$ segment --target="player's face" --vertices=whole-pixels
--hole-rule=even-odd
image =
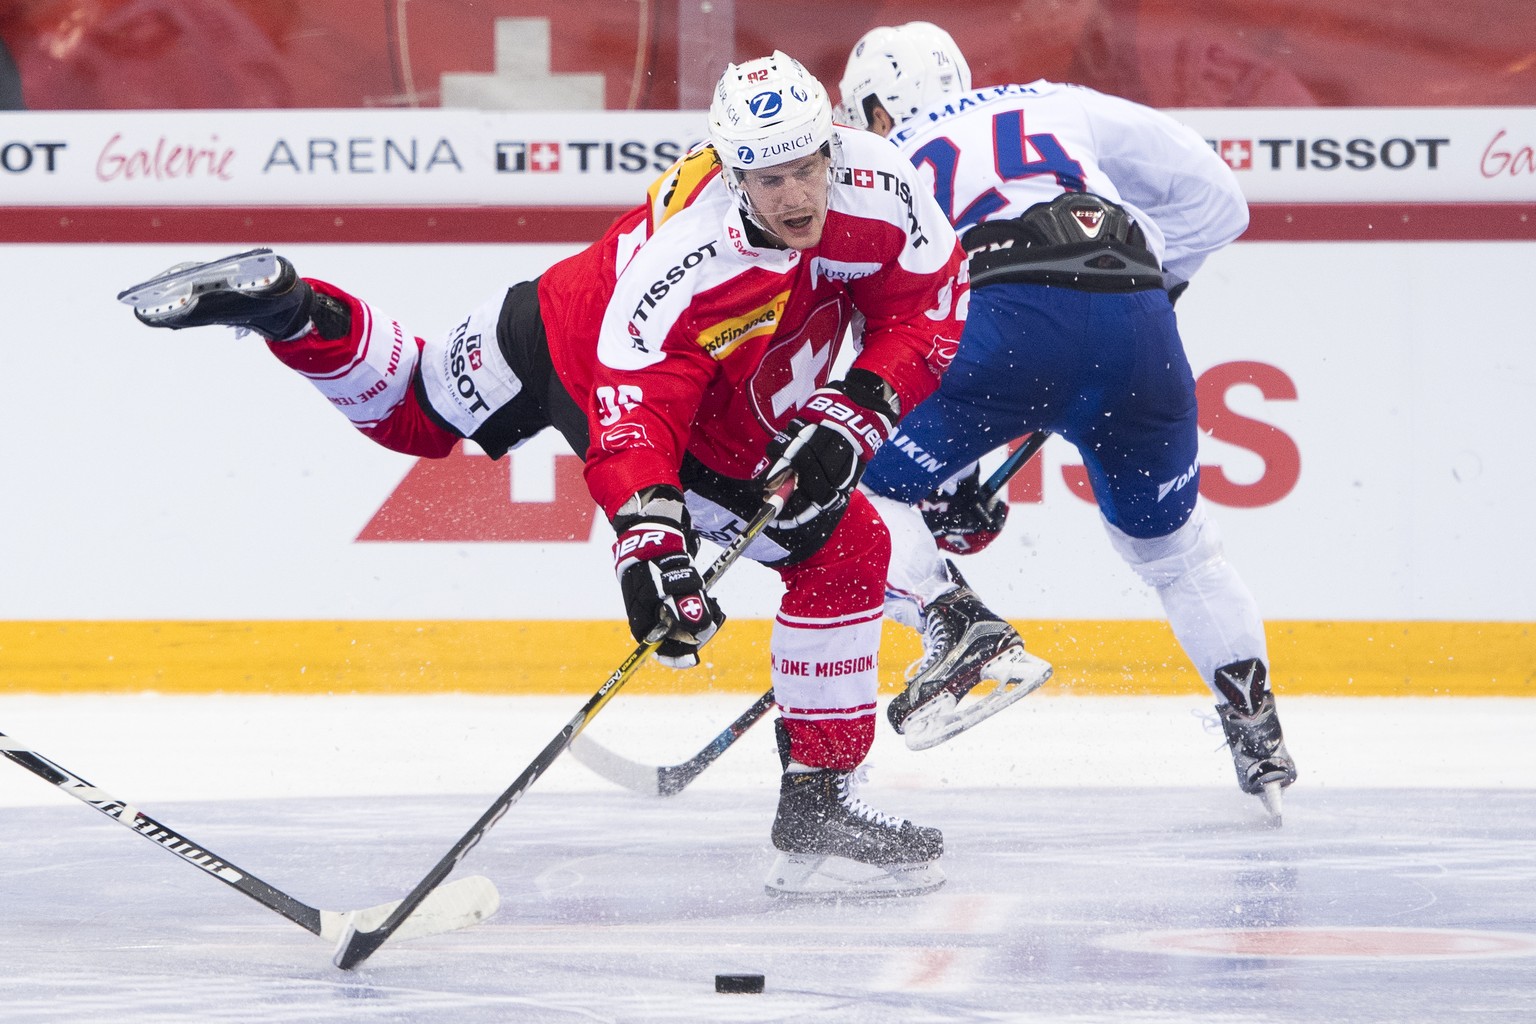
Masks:
[[[791,162],[770,167],[746,170],[741,173],[741,183],[758,218],[765,227],[791,248],[803,250],[816,246],[821,238],[826,218],[830,183],[829,179],[830,157],[818,152]]]

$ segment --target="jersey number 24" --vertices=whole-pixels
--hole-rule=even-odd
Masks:
[[[1081,192],[1085,190],[1083,168],[1069,156],[1053,134],[1026,135],[1022,110],[998,112],[992,119],[992,143],[997,173],[1005,181],[1040,175],[1052,175],[1064,192]],[[912,163],[920,169],[925,163],[933,169],[935,198],[956,229],[961,230],[977,223],[1006,205],[1008,201],[995,189],[988,189],[957,214],[955,210],[955,180],[961,152],[960,147],[950,138],[942,136],[922,145],[912,156]],[[1031,148],[1040,159],[1030,159]]]

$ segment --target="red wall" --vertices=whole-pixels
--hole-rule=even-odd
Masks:
[[[847,50],[871,26],[927,17],[948,27],[969,56],[978,85],[1045,78],[1075,81],[1157,106],[1536,106],[1536,5],[1527,0],[1463,0],[1449,11],[1441,0],[1405,0],[1376,4],[1347,0],[1213,0],[1197,5],[1165,0],[974,0],[958,5],[912,0],[847,0],[837,3],[736,0],[736,56],[741,60],[782,48],[798,57],[834,91]],[[677,0],[105,0],[13,0],[0,6],[0,36],[11,58],[0,55],[0,103],[17,93],[30,109],[435,106],[442,72],[492,72],[492,24],[498,15],[551,18],[553,70],[606,74],[608,109],[673,108],[677,101]]]

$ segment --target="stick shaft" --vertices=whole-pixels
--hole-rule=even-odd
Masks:
[[[762,695],[741,715],[689,760],[677,765],[660,767],[656,769],[658,795],[667,796],[680,792],[710,765],[721,756],[749,729],[768,712],[774,703],[774,693],[771,689]]]
[[[0,732],[0,754],[120,824],[160,846],[183,860],[316,935],[321,935],[322,920],[320,911],[279,890],[127,803],[112,796],[40,754],[21,745],[13,738]]]
[[[1049,431],[1040,430],[1029,434],[1024,440],[991,475],[983,485],[983,500],[988,500],[1005,486],[1011,478],[1019,472],[1040,449],[1051,435]]]
[[[369,931],[353,930],[345,937],[333,960],[337,967],[349,971],[377,950],[483,837],[527,791],[660,645],[660,640],[640,644],[614,672],[506,790],[494,802],[377,928]],[[710,588],[737,559],[783,507],[793,489],[793,476],[774,482],[773,491],[755,517],[714,562],[704,577],[705,588]]]

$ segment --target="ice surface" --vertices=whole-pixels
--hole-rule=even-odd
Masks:
[[[1182,1022],[1536,1020],[1536,756],[1526,742],[1536,726],[1536,701],[1284,698],[1279,707],[1302,778],[1288,793],[1285,828],[1265,829],[1259,801],[1238,792],[1219,734],[1204,728],[1197,698],[1074,699],[1037,694],[939,749],[913,754],[881,724],[869,801],[946,830],[948,886],[929,898],[860,904],[784,905],[762,892],[777,771],[769,729],[759,726],[679,797],[656,800],[615,789],[569,759],[556,764],[458,869],[494,878],[504,903],[491,922],[446,936],[387,944],[355,973],[337,971],[323,942],[11,764],[0,762],[0,909],[0,1022],[393,1021],[433,1024],[514,1021]],[[345,910],[398,898],[418,881],[573,713],[582,698],[0,697],[0,729],[308,904]],[[752,700],[744,695],[668,699],[621,694],[588,733],[628,757],[670,764],[691,755]],[[764,995],[716,995],[714,974],[765,973]]]

